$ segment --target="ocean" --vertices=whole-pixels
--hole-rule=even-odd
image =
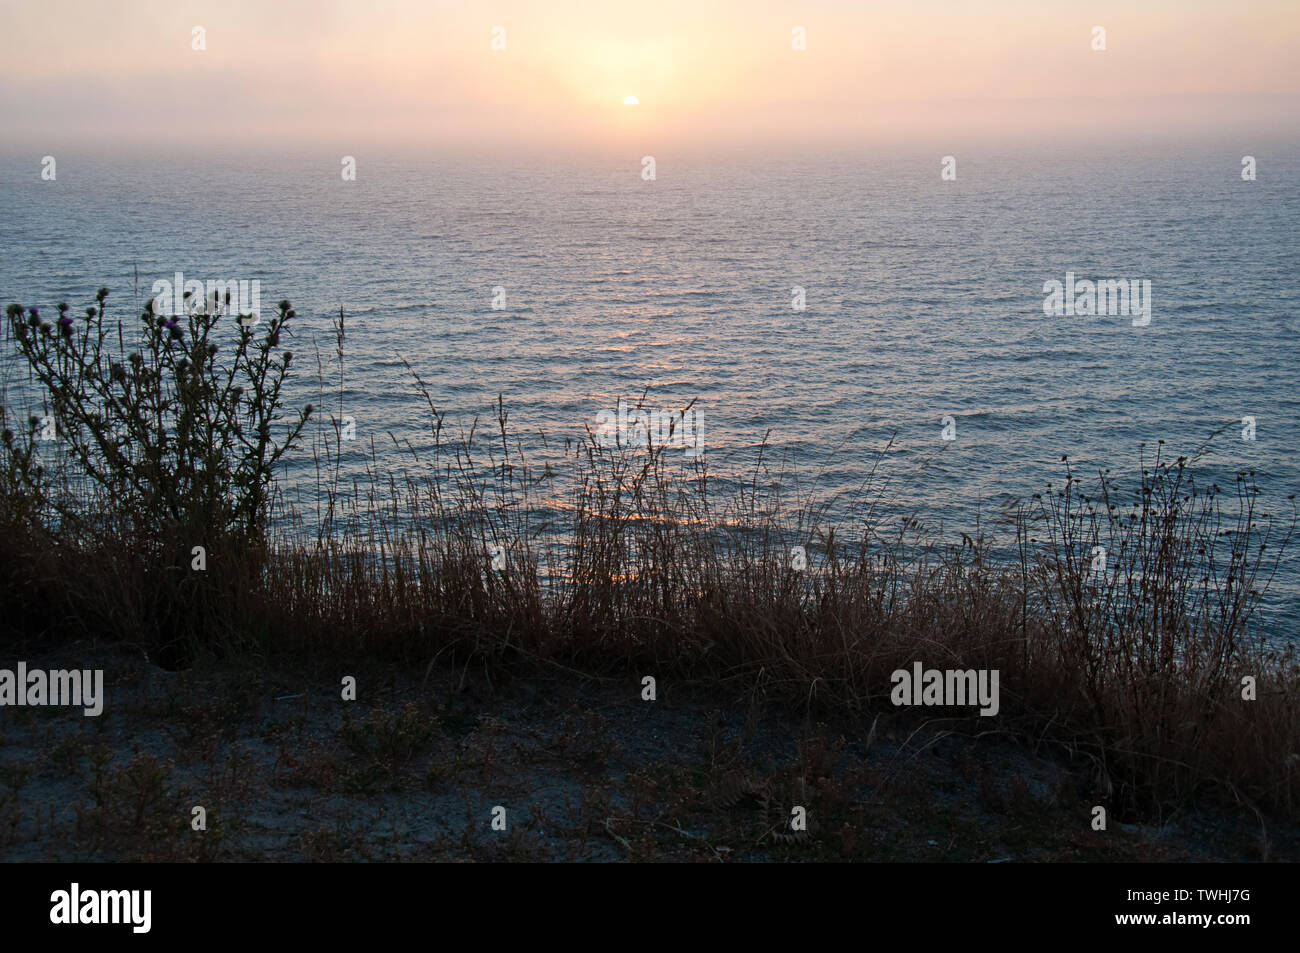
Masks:
[[[0,299],[49,308],[64,298],[78,310],[107,285],[111,312],[132,323],[156,280],[258,280],[264,314],[285,297],[295,306],[293,404],[312,402],[353,418],[357,435],[341,459],[344,477],[360,474],[373,451],[384,471],[399,473],[430,440],[429,414],[405,364],[420,374],[451,431],[494,425],[498,394],[531,461],[550,462],[621,399],[666,412],[694,403],[706,462],[722,487],[751,473],[759,448],[792,492],[837,501],[851,498],[887,445],[888,513],[912,515],[946,537],[993,524],[1002,508],[1064,478],[1063,455],[1085,480],[1102,468],[1131,473],[1144,453],[1191,454],[1219,430],[1198,464],[1205,480],[1233,487],[1237,470],[1254,471],[1264,510],[1288,524],[1300,476],[1292,441],[1300,432],[1300,155],[1293,149],[1257,153],[1257,178],[1242,179],[1242,149],[1207,147],[960,152],[946,180],[941,155],[881,151],[827,155],[655,154],[652,180],[641,156],[355,154],[355,180],[341,176],[342,155],[322,152],[110,156],[59,154],[55,180],[43,180],[37,154],[0,157]],[[1045,314],[1046,284],[1068,278],[1149,287],[1149,314]],[[1275,580],[1260,623],[1276,638],[1300,637],[1300,560],[1291,552]],[[311,453],[298,452],[284,477],[311,493]],[[347,314],[341,389],[331,320]],[[11,395],[22,389],[10,367],[4,376]]]

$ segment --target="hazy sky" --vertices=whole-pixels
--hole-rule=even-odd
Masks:
[[[0,19],[5,51],[0,70],[0,119],[8,141],[39,150],[79,139],[161,145],[207,138],[217,144],[312,142],[354,151],[373,142],[462,144],[527,143],[619,148],[671,142],[817,144],[1010,135],[1038,139],[1109,138],[1137,133],[1270,131],[1291,136],[1300,124],[1300,0],[936,0],[780,2],[769,0],[522,0],[518,3],[465,0],[2,0]],[[1105,27],[1106,51],[1092,50],[1095,26]],[[792,49],[795,27],[805,30],[807,50]],[[505,50],[491,49],[495,27],[504,27]],[[206,50],[194,50],[194,27],[203,27]]]

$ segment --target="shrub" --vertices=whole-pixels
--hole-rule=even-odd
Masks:
[[[121,321],[107,318],[107,289],[101,289],[83,317],[72,318],[66,304],[59,304],[57,325],[43,321],[37,309],[13,304],[7,310],[18,355],[29,369],[52,416],[61,449],[88,483],[96,502],[130,514],[137,534],[162,541],[179,535],[188,540],[213,544],[232,534],[254,543],[263,535],[274,465],[295,444],[312,410],[308,405],[279,441],[272,432],[283,411],[282,389],[293,355],[278,346],[295,311],[283,300],[262,334],[257,332],[255,315],[238,315],[229,359],[217,342],[225,308],[220,303],[199,301],[187,295],[184,315],[155,314],[153,298],[145,303],[139,330],[131,336]],[[47,499],[32,461],[38,421],[6,455],[7,475],[29,499]],[[126,338],[135,337],[135,349],[127,350]],[[83,513],[87,499],[75,501]]]
[[[26,396],[45,407],[44,418],[30,416],[24,429],[5,427],[0,452],[0,532],[5,533],[0,572],[24,623],[44,617],[43,629],[67,627],[142,644],[162,665],[184,665],[196,646],[241,632],[244,604],[231,593],[254,584],[262,570],[275,464],[296,444],[313,409],[308,405],[276,436],[284,414],[283,388],[293,355],[279,346],[295,313],[286,300],[266,323],[253,315],[227,315],[222,302],[186,299],[183,315],[157,314],[151,298],[133,328],[107,314],[108,289],[99,289],[94,304],[74,318],[62,302],[55,323],[46,322],[37,307],[8,306],[8,338],[30,384]],[[203,546],[203,573],[191,558]]]

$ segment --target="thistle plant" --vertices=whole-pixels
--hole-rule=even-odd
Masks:
[[[128,514],[137,537],[208,544],[219,541],[260,542],[265,532],[274,467],[297,441],[313,409],[307,405],[277,434],[285,414],[283,391],[293,354],[279,345],[295,312],[286,299],[266,323],[254,315],[228,315],[229,302],[186,295],[183,314],[168,314],[150,298],[134,328],[107,315],[108,288],[101,288],[84,314],[73,317],[67,304],[59,303],[57,323],[45,322],[38,309],[9,304],[10,339],[54,418],[59,450],[115,513]],[[7,455],[30,460],[35,428],[6,444]],[[16,482],[35,494],[36,468],[29,465],[9,468]]]

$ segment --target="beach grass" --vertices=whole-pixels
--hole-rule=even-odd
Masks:
[[[500,401],[493,424],[452,437],[429,384],[411,371],[411,387],[426,409],[433,451],[399,475],[372,459],[364,483],[338,479],[339,420],[308,445],[303,428],[315,408],[286,409],[281,385],[290,369],[278,336],[294,315],[287,301],[266,325],[241,328],[228,356],[212,344],[220,310],[163,320],[146,307],[139,326],[108,317],[104,293],[93,313],[57,327],[18,305],[9,309],[5,340],[56,424],[56,454],[42,438],[47,420],[5,418],[0,459],[0,565],[4,626],[17,644],[52,644],[86,639],[135,647],[165,669],[200,667],[227,658],[381,660],[417,671],[448,665],[516,675],[545,669],[723,685],[773,705],[839,712],[870,725],[873,713],[893,709],[891,675],[913,667],[1000,672],[1001,703],[995,717],[955,708],[926,711],[966,733],[997,732],[1088,766],[1107,805],[1143,816],[1210,798],[1294,817],[1300,808],[1300,671],[1292,649],[1259,624],[1259,603],[1292,538],[1296,515],[1260,513],[1254,476],[1243,471],[1226,488],[1205,480],[1196,454],[1169,456],[1161,446],[1129,472],[1079,477],[1065,459],[1055,482],[1011,509],[990,533],[943,540],[913,521],[887,516],[878,472],[866,473],[848,524],[831,522],[826,499],[786,496],[764,467],[720,479],[702,458],[684,463],[656,446],[608,446],[589,432],[565,451],[570,488],[558,500],[528,463]],[[323,501],[301,513],[288,505],[274,465],[288,454],[312,454]],[[336,327],[340,362],[345,339],[342,314]]]

